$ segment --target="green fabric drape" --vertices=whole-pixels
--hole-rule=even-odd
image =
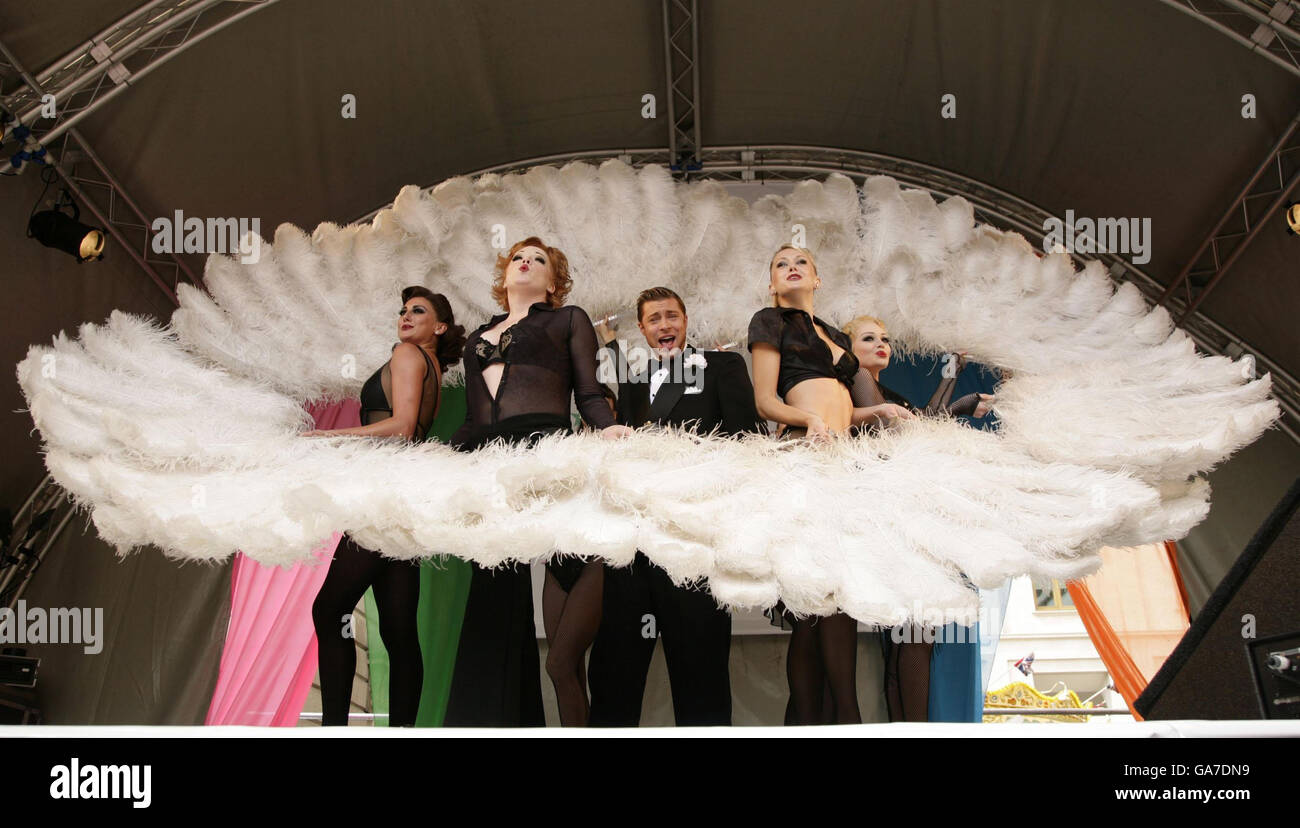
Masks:
[[[437,727],[442,725],[449,693],[462,621],[470,583],[470,567],[467,562],[450,556],[422,562],[421,585],[417,624],[424,666],[424,680],[416,724],[422,727]],[[368,628],[370,684],[373,710],[377,715],[388,713],[389,673],[388,654],[383,644],[377,622],[378,616],[372,590],[366,590],[365,599],[366,618],[372,622]],[[446,442],[454,431],[464,422],[466,410],[464,386],[443,387],[439,412],[429,431],[428,438]],[[376,725],[387,726],[385,717],[376,719]]]

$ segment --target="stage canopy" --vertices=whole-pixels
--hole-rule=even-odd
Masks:
[[[282,221],[310,229],[325,220],[345,225],[388,203],[408,183],[427,187],[452,176],[582,152],[643,162],[699,158],[718,175],[770,185],[838,168],[929,180],[941,192],[981,191],[1025,222],[1039,215],[1151,219],[1150,260],[1113,270],[1155,298],[1180,276],[1262,166],[1255,191],[1286,189],[1300,163],[1295,123],[1300,107],[1299,21],[1253,33],[1271,2],[1196,3],[1209,17],[1173,0],[860,2],[743,0],[523,3],[378,0],[276,0],[272,2],[65,0],[0,7],[0,40],[10,54],[0,66],[0,91],[8,108],[27,88],[19,66],[42,85],[57,86],[69,72],[88,80],[55,100],[61,108],[88,110],[48,147],[89,179],[102,180],[91,153],[146,216],[256,217],[267,238]],[[28,346],[119,309],[166,318],[174,307],[168,289],[186,272],[155,265],[156,281],[113,243],[104,262],[84,265],[24,238],[27,216],[45,189],[35,168],[5,180],[1,231],[10,311],[0,339],[9,366],[22,359]],[[1175,309],[1198,303],[1191,320],[1209,351],[1255,354],[1288,402],[1300,372],[1300,244],[1275,213],[1221,276],[1195,276],[1168,300]],[[1195,610],[1300,470],[1300,420],[1292,413],[1273,431],[1209,476],[1214,490],[1211,517],[1180,545],[1183,569]],[[0,390],[4,410],[2,504],[15,512],[44,476],[39,446],[15,382]],[[156,556],[148,563],[97,571],[103,589],[149,589],[151,583],[213,596],[228,588],[225,569],[184,569]],[[106,554],[78,516],[50,555]],[[53,563],[30,587],[51,606],[94,597],[60,598]],[[107,208],[109,189],[85,182],[85,195]],[[126,55],[131,39],[159,33],[172,18],[180,23]],[[1252,223],[1277,194],[1247,201]],[[186,666],[210,682],[215,664]],[[180,257],[201,278],[202,256]],[[354,96],[356,117],[344,117],[345,96]],[[114,216],[131,213],[115,195]],[[37,135],[59,121],[37,120]]]

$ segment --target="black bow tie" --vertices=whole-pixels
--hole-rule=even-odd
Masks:
[[[650,374],[663,368],[668,368],[671,370],[674,366],[682,364],[682,355],[680,352],[665,359],[651,358],[649,363],[650,369]]]
[[[666,366],[670,367],[676,365],[681,364],[685,357],[693,353],[688,346],[678,351],[666,358],[662,358],[651,356],[649,363],[653,369]]]

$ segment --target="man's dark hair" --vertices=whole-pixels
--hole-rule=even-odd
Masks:
[[[648,302],[670,299],[676,300],[683,314],[686,315],[686,310],[683,302],[679,295],[669,288],[661,286],[657,286],[642,291],[637,298],[637,307],[638,321],[641,320],[643,308],[644,304]]]

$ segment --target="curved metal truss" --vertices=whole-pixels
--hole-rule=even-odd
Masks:
[[[44,144],[60,136],[128,86],[185,49],[278,0],[149,0],[33,77],[27,76],[13,92],[2,88],[17,64],[6,48],[0,55],[0,94],[7,109],[32,130],[32,142]],[[699,171],[693,163],[689,177],[744,181],[791,181],[837,172],[856,179],[883,173],[940,197],[960,194],[973,203],[978,220],[1037,239],[1049,212],[990,185],[934,167],[886,155],[820,147],[789,146],[701,147],[696,0],[663,0],[666,54],[677,44],[681,67],[669,60],[669,90],[681,90],[683,123],[673,125],[698,153]],[[1160,0],[1189,15],[1295,75],[1300,77],[1300,0]],[[1291,422],[1282,427],[1300,443],[1300,382],[1239,337],[1198,312],[1196,299],[1169,295],[1164,285],[1115,254],[1097,254],[1115,279],[1131,281],[1156,304],[1162,300],[1204,351],[1235,357],[1252,353],[1258,366],[1273,373],[1275,393]],[[672,168],[681,161],[669,148],[581,152],[523,160],[472,173],[517,171],[541,164],[619,158],[635,166],[654,162]],[[58,115],[50,125],[39,126],[43,94],[55,95]],[[0,173],[10,170],[8,161],[0,161]]]
[[[1164,3],[1197,19],[1252,51],[1257,53],[1295,75],[1300,77],[1300,3],[1296,0],[1160,0]]]
[[[35,76],[36,84],[26,82],[3,98],[4,107],[32,131],[32,136],[40,145],[50,142],[144,76],[189,47],[245,17],[272,4],[278,0],[151,0],[95,35]],[[52,121],[41,117],[44,95],[54,95],[57,115]],[[15,62],[7,52],[0,59],[0,69]],[[0,164],[0,173],[12,169],[7,160]]]
[[[700,170],[693,171],[690,178],[740,182],[792,182],[838,173],[860,182],[870,176],[887,175],[908,186],[925,190],[940,199],[960,195],[972,203],[976,220],[1004,230],[1014,231],[1033,241],[1043,238],[1045,223],[1054,216],[1045,209],[1005,191],[969,177],[926,164],[884,154],[834,148],[793,145],[705,147],[699,151]],[[1237,358],[1249,354],[1260,372],[1272,373],[1274,395],[1286,413],[1279,426],[1295,441],[1300,444],[1300,381],[1239,336],[1195,310],[1188,314],[1185,300],[1172,295],[1163,302],[1203,352]],[[674,154],[667,148],[586,151],[537,157],[484,168],[467,174],[473,176],[522,172],[537,166],[563,164],[576,161],[598,164],[615,158],[633,166],[658,164],[669,167]],[[1113,279],[1132,282],[1154,306],[1165,292],[1165,285],[1114,252],[1091,255],[1070,254],[1080,267],[1093,258],[1105,265]],[[352,223],[369,221],[391,202],[357,219]]]
[[[7,517],[0,526],[0,608],[14,608],[41,563],[76,511],[70,496],[47,474],[15,515]]]

